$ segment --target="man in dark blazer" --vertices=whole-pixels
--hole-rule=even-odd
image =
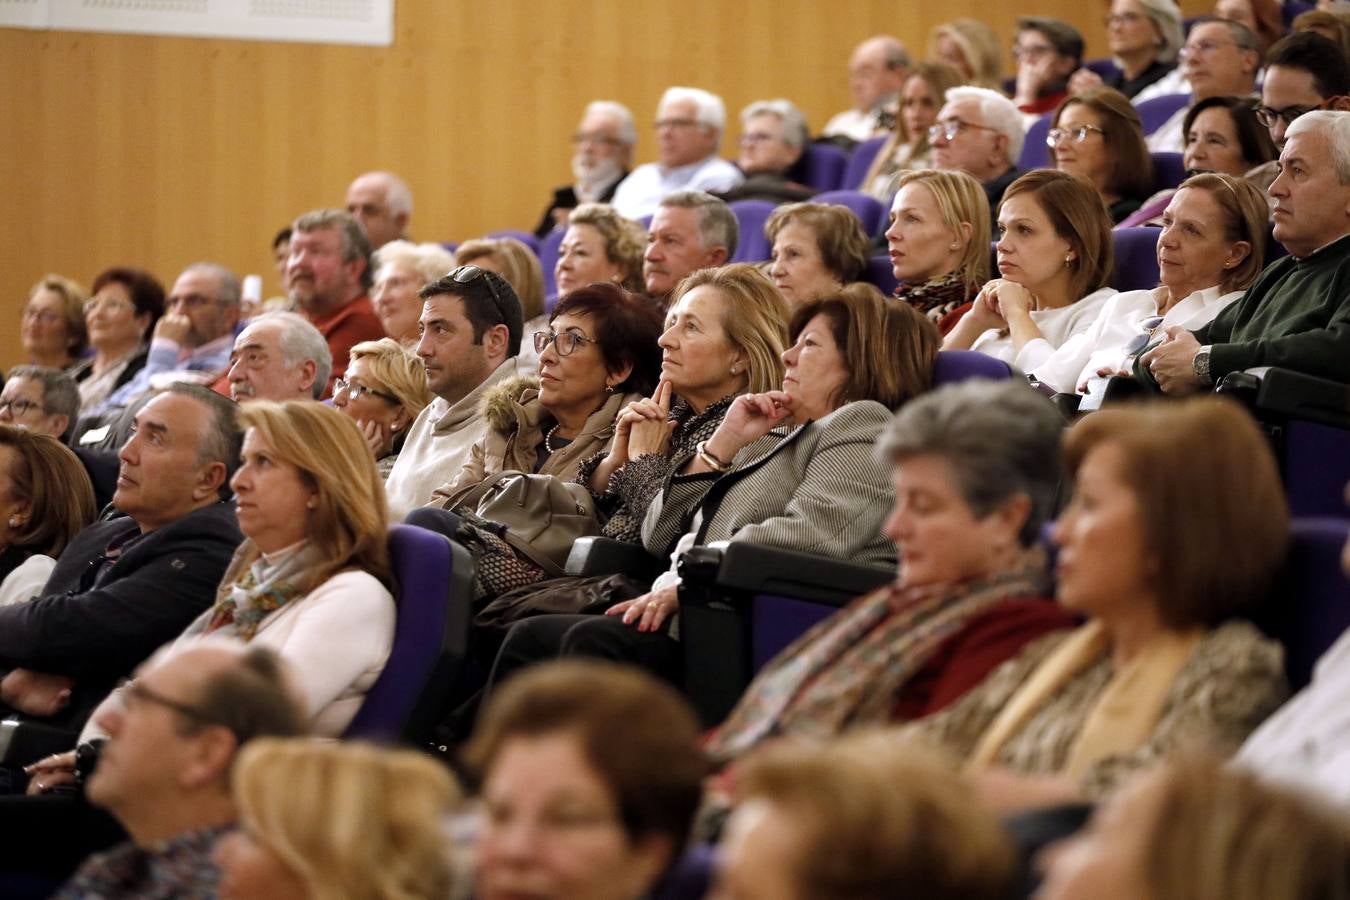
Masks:
[[[113,503],[122,516],[90,525],[63,552],[42,593],[31,601],[0,608],[0,715],[16,712],[57,727],[77,731],[100,700],[158,647],[175,637],[214,601],[217,586],[241,537],[229,497],[228,479],[237,465],[241,439],[233,402],[200,386],[179,384],[152,399],[136,414],[135,431],[119,452],[120,466]]]

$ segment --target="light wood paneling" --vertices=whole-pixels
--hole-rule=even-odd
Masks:
[[[964,0],[935,4],[873,0],[837,3],[814,0],[725,0],[556,2],[504,0],[478,5],[455,0],[397,0],[396,43],[388,49],[0,29],[0,88],[4,95],[0,162],[8,204],[0,223],[0,365],[19,362],[17,318],[28,287],[46,270],[88,281],[108,264],[141,264],[169,282],[184,265],[199,258],[220,261],[242,272],[263,272],[269,295],[278,289],[266,248],[273,231],[307,208],[340,204],[349,179],[369,168],[390,168],[408,179],[416,195],[413,233],[420,239],[460,239],[501,227],[533,228],[551,187],[568,179],[569,136],[587,99],[612,98],[629,104],[641,125],[640,160],[651,156],[650,120],[661,91],[670,84],[695,84],[723,94],[731,115],[753,99],[785,95],[799,104],[815,127],[848,103],[843,67],[853,45],[871,33],[894,32],[921,57],[929,28],[958,15],[985,17],[1006,39],[1011,37],[1014,7]],[[1104,52],[1099,26],[1105,0],[1045,0],[1035,11],[1069,20],[1089,38],[1089,56]]]

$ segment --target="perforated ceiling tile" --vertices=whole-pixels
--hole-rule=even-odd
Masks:
[[[204,14],[209,11],[209,0],[81,0],[81,6],[87,10],[106,11],[164,13],[193,13]]]
[[[372,0],[250,0],[249,11],[251,15],[294,16],[313,18],[344,19],[364,21],[371,17],[373,10]]]

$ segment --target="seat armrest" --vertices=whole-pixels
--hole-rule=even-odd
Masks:
[[[657,576],[661,568],[660,562],[639,545],[598,536],[577,538],[570,550],[564,572],[570,576],[590,576],[622,573],[649,581]]]
[[[1339,428],[1350,429],[1350,385],[1282,368],[1264,367],[1229,374],[1223,378],[1216,390],[1221,393],[1235,394],[1251,403],[1258,415],[1311,421]]]
[[[894,576],[894,569],[855,563],[845,560],[754,544],[742,540],[693,548],[680,557],[679,568],[682,579],[694,584],[706,585],[723,602],[734,601],[758,594],[773,594],[836,606],[840,606],[890,581]],[[694,598],[705,592],[689,592]]]
[[[12,716],[0,722],[0,765],[12,768],[22,767],[46,756],[75,749],[78,739],[77,733],[34,722],[21,720]]]

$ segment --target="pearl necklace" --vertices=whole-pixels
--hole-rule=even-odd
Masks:
[[[552,455],[554,451],[551,441],[554,434],[559,428],[559,424],[556,424],[546,432],[544,439],[544,446],[548,455]]]

